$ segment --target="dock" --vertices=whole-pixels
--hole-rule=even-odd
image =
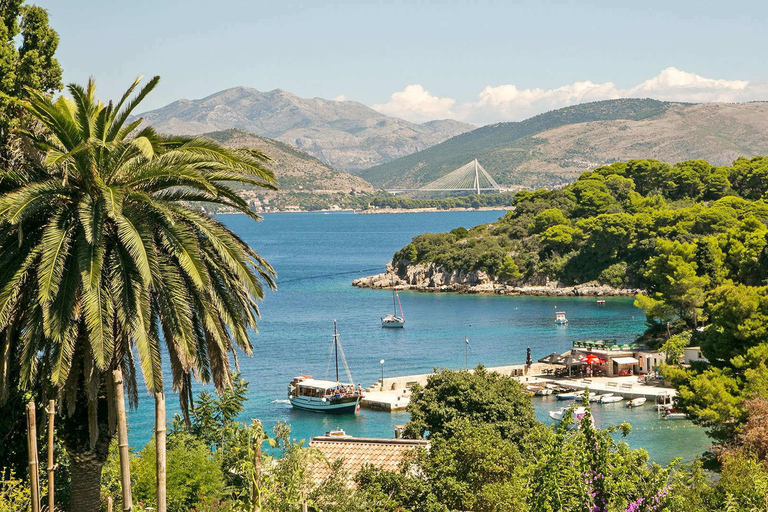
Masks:
[[[533,363],[529,369],[523,364],[517,364],[486,368],[487,371],[510,376],[525,385],[535,385],[556,384],[564,388],[575,390],[589,389],[591,393],[612,393],[628,399],[642,397],[655,401],[659,396],[675,397],[677,393],[674,389],[645,382],[641,376],[603,377],[582,378],[554,377],[545,373],[556,367],[543,363]],[[411,388],[415,385],[425,386],[431,373],[404,376],[386,377],[377,381],[366,389],[365,395],[360,406],[371,409],[391,412],[404,411],[410,402]]]

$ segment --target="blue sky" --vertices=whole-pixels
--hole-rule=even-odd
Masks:
[[[153,109],[180,98],[197,99],[229,87],[242,85],[264,90],[282,88],[300,96],[354,100],[414,121],[452,117],[476,123],[521,119],[551,108],[607,97],[644,96],[693,101],[744,101],[768,98],[765,33],[768,26],[768,1],[711,1],[498,1],[450,2],[350,1],[130,0],[33,0],[50,11],[52,24],[62,37],[58,56],[64,68],[66,82],[82,82],[95,75],[102,99],[119,96],[136,75],[162,75],[162,84],[144,104]]]

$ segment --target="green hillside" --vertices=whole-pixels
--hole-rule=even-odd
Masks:
[[[358,174],[376,186],[388,187],[409,186],[420,186],[436,179],[454,170],[474,158],[478,158],[483,166],[502,184],[523,184],[526,177],[515,173],[514,169],[529,157],[529,149],[536,145],[531,136],[559,126],[596,121],[625,119],[630,120],[639,120],[661,116],[667,111],[671,103],[648,99],[617,99],[583,104],[544,113],[523,121],[488,125],[467,133],[459,135],[433,147],[363,171]]]

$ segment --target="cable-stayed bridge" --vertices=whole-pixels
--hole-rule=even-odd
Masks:
[[[501,192],[502,189],[489,173],[488,173],[476,159],[443,176],[417,189],[410,189],[388,190],[388,192],[395,194],[410,192],[474,192],[478,194],[485,192]]]

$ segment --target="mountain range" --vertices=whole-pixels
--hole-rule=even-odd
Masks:
[[[768,154],[768,102],[732,104],[715,103],[693,104],[666,102],[648,99],[616,99],[576,105],[544,113],[523,121],[493,124],[462,134],[424,150],[362,171],[358,174],[379,188],[408,189],[422,186],[477,158],[481,165],[501,184],[514,187],[534,188],[557,186],[574,181],[582,171],[615,161],[650,158],[672,163],[689,159],[704,159],[715,165],[730,164],[736,157]]]
[[[226,130],[202,134],[202,136],[212,139],[226,146],[256,149],[261,151],[269,157],[269,161],[265,163],[266,167],[273,171],[278,181],[280,191],[297,191],[323,193],[352,192],[374,192],[373,187],[365,180],[357,176],[344,172],[336,171],[317,159],[285,143],[252,134],[243,130],[230,129]]]
[[[454,136],[475,129],[472,125],[451,120],[440,120],[417,124],[382,114],[358,102],[329,100],[320,98],[305,99],[280,89],[264,92],[245,87],[236,87],[221,91],[199,100],[178,100],[166,106],[140,115],[146,122],[162,132],[180,135],[196,135],[235,128],[292,145],[333,168],[344,171],[359,171],[427,148]]]

